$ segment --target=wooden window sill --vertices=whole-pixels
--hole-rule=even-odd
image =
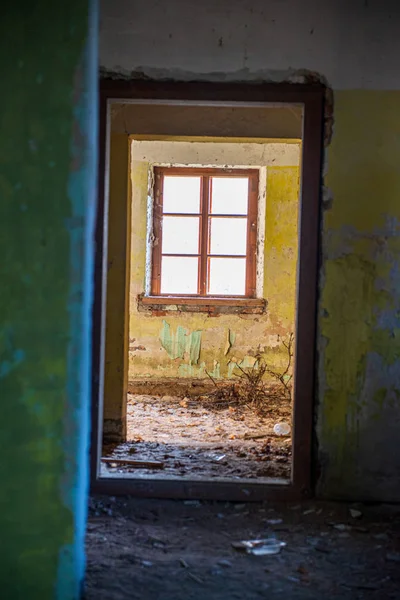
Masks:
[[[206,312],[212,314],[226,314],[230,313],[239,314],[262,314],[265,312],[267,303],[265,299],[237,297],[203,297],[165,296],[144,296],[142,295],[138,297],[138,307],[140,311],[183,312]]]

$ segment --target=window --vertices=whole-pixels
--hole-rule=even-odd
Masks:
[[[236,170],[188,168],[157,168],[155,170],[153,231],[154,235],[151,292],[152,296],[164,296],[204,298],[254,298],[256,285],[257,202],[258,194],[258,170]]]

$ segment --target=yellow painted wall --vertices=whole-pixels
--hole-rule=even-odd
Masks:
[[[335,122],[333,139],[328,151],[328,169],[325,181],[331,201],[324,214],[323,235],[323,266],[321,274],[321,296],[318,344],[320,348],[318,434],[322,469],[320,488],[326,496],[398,498],[399,460],[395,460],[396,442],[400,429],[400,198],[400,91],[335,91]],[[386,477],[382,476],[382,465],[386,465]]]
[[[137,311],[137,295],[144,292],[146,245],[146,216],[148,176],[148,162],[132,161],[132,218],[130,324],[129,379],[153,379],[182,377],[197,378],[206,378],[206,370],[215,377],[231,377],[235,359],[245,366],[252,364],[254,354],[261,349],[276,366],[280,366],[284,359],[278,336],[284,336],[294,330],[296,265],[297,261],[297,230],[299,179],[299,167],[267,167],[266,233],[264,271],[264,293],[269,305],[265,315],[220,315],[212,318],[205,313],[181,313],[171,311],[160,317]]]
[[[127,382],[126,372],[128,360],[128,321],[120,318],[125,312],[129,291],[129,272],[130,262],[127,258],[128,238],[130,231],[130,203],[126,201],[130,193],[129,166],[129,136],[124,134],[112,134],[109,153],[112,159],[109,175],[109,203],[108,210],[110,233],[108,240],[107,273],[106,324],[105,349],[104,396],[104,431],[109,439],[119,439],[124,438],[126,431],[126,404]]]
[[[220,2],[208,3],[206,12],[202,3],[188,0],[184,3],[171,0],[158,28],[154,21],[154,11],[151,1],[140,13],[140,30],[149,32],[149,36],[137,36],[137,27],[128,32],[121,24],[132,21],[136,6],[106,21],[101,63],[114,76],[131,74],[164,80],[274,81],[323,82],[329,87],[327,110],[333,95],[333,137],[325,152],[323,205],[322,212],[319,289],[320,299],[318,324],[315,343],[318,350],[314,412],[315,459],[311,465],[320,496],[400,502],[400,454],[397,449],[400,420],[400,90],[398,68],[400,41],[398,33],[399,2],[349,2],[325,1],[236,3],[228,18],[221,14]],[[188,21],[196,22],[196,38],[187,35]]]
[[[318,331],[318,381],[316,399],[318,458],[320,468],[319,493],[327,497],[398,500],[399,460],[395,460],[394,447],[400,428],[400,236],[400,91],[343,90],[334,92],[334,134],[326,153],[324,206],[322,212],[322,245]],[[136,296],[143,291],[146,226],[145,219],[147,196],[147,164],[136,164],[133,168],[135,196],[132,220],[132,258],[130,336],[129,378],[157,378],[183,376],[202,377],[206,369],[215,375],[229,376],[229,359],[249,356],[259,344],[273,348],[278,333],[284,333],[292,322],[294,303],[287,302],[293,295],[296,257],[290,245],[284,243],[290,231],[294,234],[296,221],[294,213],[297,197],[298,169],[291,167],[269,168],[265,258],[265,294],[269,302],[268,315],[209,317],[205,314],[181,315],[170,313],[164,317],[149,317],[136,312]],[[114,395],[118,406],[107,407],[112,398],[106,398],[106,410],[121,420],[121,399]],[[124,204],[123,194],[115,191],[119,185],[111,183],[112,194]],[[112,157],[112,173],[119,167],[116,153]],[[201,331],[201,352],[197,362],[198,335]],[[228,334],[233,344],[226,355]],[[118,293],[110,282],[107,292]],[[290,292],[282,293],[285,285]]]

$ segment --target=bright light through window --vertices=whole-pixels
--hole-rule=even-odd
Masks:
[[[214,169],[194,169],[156,168],[155,206],[152,291],[153,295],[212,296],[233,296],[254,297],[255,285],[256,222],[258,183],[258,170],[225,171]]]

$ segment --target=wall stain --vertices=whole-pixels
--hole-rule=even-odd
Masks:
[[[400,458],[394,453],[392,445],[400,427],[400,268],[399,264],[400,248],[400,177],[398,167],[400,152],[400,119],[398,113],[399,92],[359,91],[335,91],[335,131],[329,151],[329,168],[324,180],[331,200],[324,214],[323,231],[323,266],[320,280],[321,292],[318,341],[319,351],[319,373],[317,437],[319,445],[320,474],[318,493],[329,498],[400,501]]]

